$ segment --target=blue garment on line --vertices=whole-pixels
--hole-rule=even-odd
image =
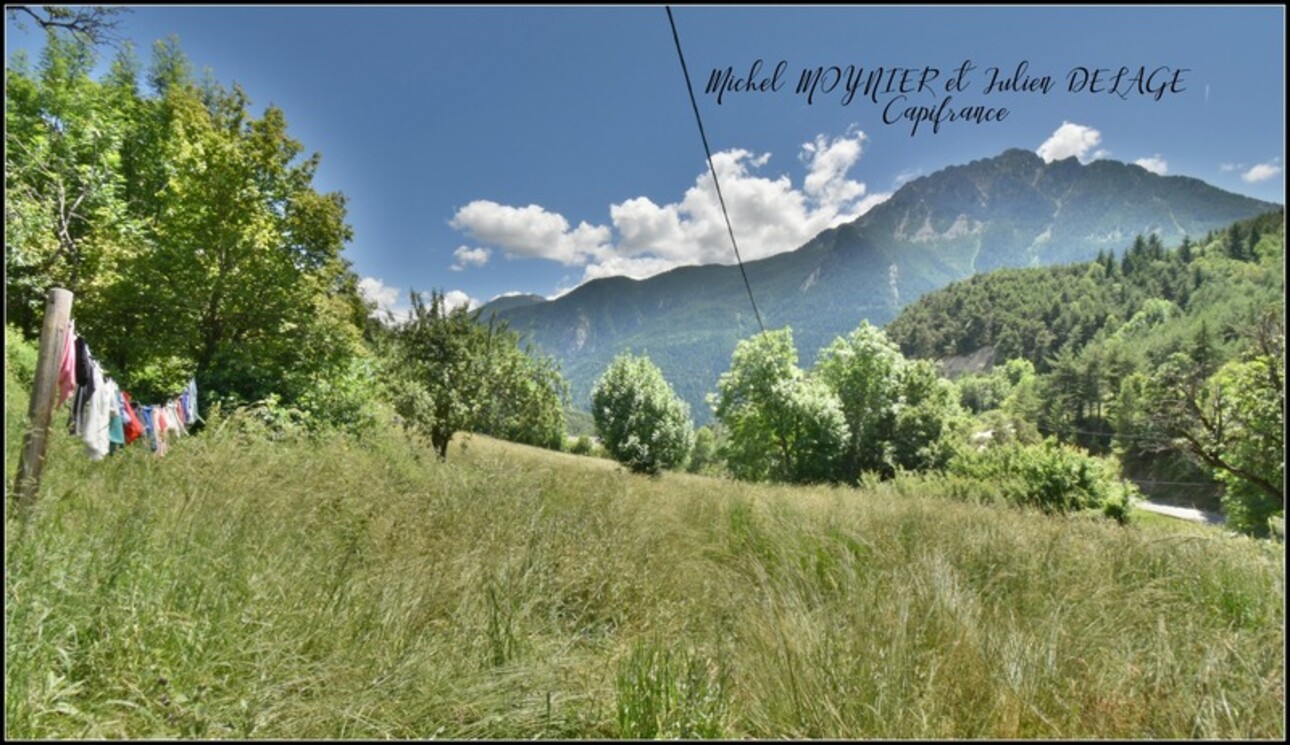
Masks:
[[[153,406],[139,406],[139,412],[144,426],[145,434],[153,451],[157,450],[157,440],[153,423]]]

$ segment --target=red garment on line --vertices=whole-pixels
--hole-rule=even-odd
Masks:
[[[144,426],[131,401],[130,395],[126,392],[122,391],[122,396],[130,412],[129,422],[124,425],[124,432],[126,444],[130,444],[140,437],[144,432]]]

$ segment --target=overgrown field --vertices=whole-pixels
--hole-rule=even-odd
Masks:
[[[178,442],[163,459],[137,448],[93,464],[65,433],[55,438],[38,507],[26,526],[11,516],[6,522],[5,671],[6,736],[15,738],[180,737],[333,738],[528,737],[1149,738],[1285,738],[1284,554],[1281,547],[1208,530],[1183,532],[950,501],[913,482],[872,490],[757,486],[668,473],[656,479],[626,474],[610,462],[530,449],[477,437],[451,446],[446,464],[390,428],[364,440],[272,441],[227,427]],[[6,484],[12,485],[24,401],[7,397]]]

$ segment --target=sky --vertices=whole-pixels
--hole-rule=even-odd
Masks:
[[[174,34],[198,72],[209,67],[218,81],[242,85],[258,113],[269,103],[285,111],[290,134],[322,157],[314,188],[345,193],[354,238],[346,250],[366,295],[396,313],[407,310],[409,291],[441,290],[453,302],[477,304],[515,292],[556,297],[592,279],[616,274],[642,278],[686,264],[735,262],[664,7],[180,7],[133,7],[118,32],[137,47],[146,70],[153,42]],[[675,7],[673,14],[726,205],[745,261],[795,249],[824,229],[855,219],[911,179],[1017,147],[1049,159],[1120,159],[1168,176],[1191,176],[1227,190],[1285,204],[1285,10],[1280,7]],[[19,48],[38,60],[43,36],[6,15],[6,62]],[[716,70],[721,94],[706,91]]]

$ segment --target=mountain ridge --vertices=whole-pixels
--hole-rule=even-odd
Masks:
[[[907,182],[889,198],[853,221],[824,230],[796,249],[743,264],[767,329],[791,326],[803,366],[811,365],[818,349],[865,320],[882,326],[908,303],[953,281],[998,268],[1061,264],[1090,259],[1104,250],[1124,251],[1136,234],[1158,233],[1167,245],[1279,206],[1228,192],[1189,176],[1159,176],[1137,165],[1101,159],[1084,165],[1074,158],[1047,162],[1031,151],[1010,148],[999,155],[949,166]],[[735,343],[759,330],[737,265],[686,265],[640,280],[619,276],[590,281],[554,300],[503,305],[495,301],[480,308],[482,320],[495,314],[527,337],[541,352],[556,356],[571,383],[574,406],[586,407],[591,385],[618,352],[649,353],[701,423],[711,420],[704,398],[727,367]]]

